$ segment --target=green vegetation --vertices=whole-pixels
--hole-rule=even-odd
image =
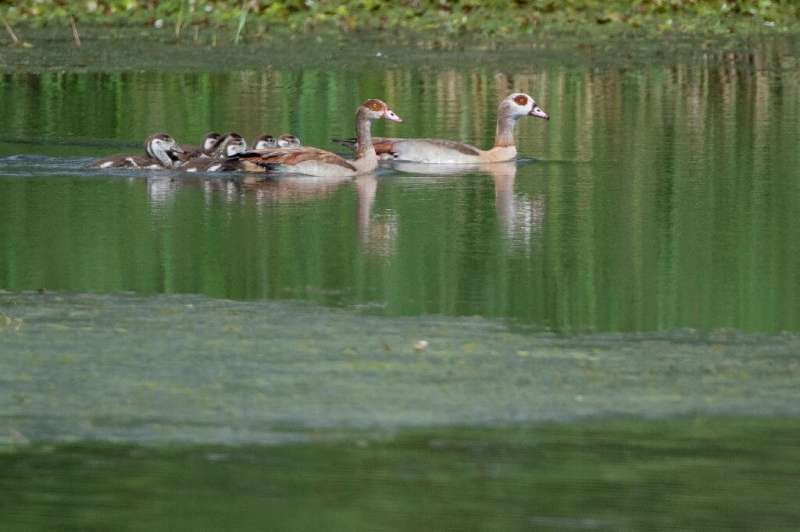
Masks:
[[[800,20],[800,4],[790,0],[568,0],[489,0],[322,0],[246,1],[224,0],[92,0],[77,2],[66,2],[59,0],[1,0],[0,13],[9,23],[62,24],[73,18],[82,23],[108,25],[156,25],[179,35],[188,28],[214,27],[228,29],[236,34],[236,39],[260,36],[280,28],[298,33],[334,29],[352,32],[360,29],[383,30],[406,30],[443,33],[450,36],[473,35],[497,37],[523,37],[555,32],[583,32],[590,28],[601,28],[608,32],[685,33],[775,32],[788,31]]]

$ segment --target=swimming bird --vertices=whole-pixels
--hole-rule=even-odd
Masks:
[[[378,167],[378,159],[371,138],[371,123],[379,118],[402,123],[401,118],[390,109],[383,101],[376,99],[368,99],[356,109],[356,138],[355,159],[347,160],[329,151],[311,147],[292,147],[249,151],[239,154],[228,160],[243,170],[254,172],[265,172],[275,174],[289,173],[323,177],[347,177],[371,172]]]
[[[189,160],[181,165],[181,169],[190,172],[215,172],[237,170],[236,166],[226,162],[227,159],[247,150],[247,145],[242,136],[237,133],[232,132],[224,134],[220,137],[210,151],[210,155],[205,155]]]
[[[253,141],[253,149],[259,150],[262,149],[266,149],[277,148],[278,146],[277,140],[271,135],[266,134],[262,134]]]
[[[200,145],[180,145],[186,154],[182,156],[182,160],[185,161],[199,157],[204,155],[208,156],[218,140],[222,136],[216,132],[208,132],[202,139]]]
[[[537,105],[533,98],[523,93],[513,93],[501,101],[498,107],[495,139],[493,148],[483,150],[469,144],[443,139],[407,138],[375,138],[373,142],[377,154],[382,157],[389,154],[394,160],[424,163],[460,164],[492,163],[514,160],[517,154],[514,136],[514,127],[518,119],[525,116],[532,116],[549,120],[549,115]],[[356,150],[358,144],[356,139],[338,140],[334,141]]]
[[[219,138],[210,151],[209,155],[211,158],[224,159],[245,151],[248,149],[247,143],[240,134],[233,132],[228,132]]]
[[[296,136],[291,134],[283,134],[278,137],[277,141],[278,147],[284,148],[289,147],[300,147],[301,145],[300,139]]]
[[[172,137],[162,132],[149,136],[145,142],[145,156],[137,155],[116,155],[100,159],[92,163],[89,167],[100,168],[177,168],[180,164],[180,156],[185,152]]]
[[[253,148],[257,150],[266,149],[294,147],[301,147],[301,142],[297,136],[290,134],[282,134],[277,139],[271,135],[265,134],[256,138],[253,143]]]

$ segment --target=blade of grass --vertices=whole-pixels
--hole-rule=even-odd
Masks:
[[[70,23],[72,30],[73,37],[76,47],[81,48],[81,42],[80,37],[75,18],[71,16],[70,19]]]
[[[179,12],[176,20],[175,27],[175,35],[176,39],[180,37],[181,30],[183,21],[184,7],[185,2],[182,0],[180,2]]]
[[[235,35],[234,44],[238,45],[241,35],[246,23],[249,10],[249,2],[243,1],[239,19],[238,27]]]
[[[21,43],[20,39],[17,36],[5,18],[0,16],[0,20],[1,18],[6,30],[12,38],[14,45],[20,45]]]

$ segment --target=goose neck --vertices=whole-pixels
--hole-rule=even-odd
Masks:
[[[371,130],[371,121],[364,111],[365,110],[359,109],[356,116],[356,150],[355,155],[357,159],[367,156],[370,152],[374,152],[374,148],[372,143]]]
[[[514,131],[516,120],[514,116],[502,113],[498,115],[494,145],[496,147],[510,147],[515,146]]]
[[[148,149],[147,151],[149,156],[158,160],[161,165],[167,168],[170,168],[174,166],[173,161],[170,156],[168,152],[161,147],[161,146],[151,142],[148,145]]]

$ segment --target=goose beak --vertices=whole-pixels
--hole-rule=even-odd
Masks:
[[[384,119],[396,122],[402,122],[403,120],[395,113],[390,109],[387,109],[384,114],[383,117]]]
[[[182,154],[187,152],[182,148],[178,145],[176,144],[172,146],[171,151],[175,152],[176,153],[180,153]]]
[[[528,113],[531,116],[533,116],[545,119],[545,120],[549,120],[549,115],[537,105],[534,105],[533,109]]]

